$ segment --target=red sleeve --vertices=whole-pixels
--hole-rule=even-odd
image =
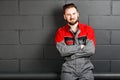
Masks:
[[[55,43],[56,43],[60,42],[64,40],[63,33],[60,28],[59,30],[58,28],[58,32],[57,30],[55,38]]]
[[[88,39],[92,40],[94,44],[95,48],[96,46],[96,40],[94,30],[93,28],[89,26],[88,29]]]

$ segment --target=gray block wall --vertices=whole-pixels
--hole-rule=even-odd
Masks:
[[[57,29],[65,24],[65,22],[62,15],[62,7],[65,3],[69,3],[72,2],[76,4],[79,10],[80,14],[80,21],[83,23],[88,24],[94,28],[97,42],[96,50],[96,54],[91,58],[93,63],[95,67],[94,72],[97,73],[109,73],[107,72],[114,73],[120,73],[120,20],[120,1],[118,0],[0,0],[0,73],[34,73],[55,72],[60,72],[63,59],[59,54],[59,53],[56,48],[54,42],[55,33]]]

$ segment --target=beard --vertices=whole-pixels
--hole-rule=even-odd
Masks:
[[[76,21],[72,22],[70,22],[66,20],[68,24],[72,25],[76,24],[79,20],[78,18]],[[72,19],[71,18],[71,20],[72,20]]]

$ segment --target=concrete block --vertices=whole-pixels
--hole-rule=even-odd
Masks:
[[[18,52],[19,47],[16,45],[0,45],[0,59],[16,59],[17,58]]]
[[[95,29],[120,29],[119,24],[120,26],[120,16],[90,16],[89,19],[89,24]]]
[[[21,35],[21,43],[24,44],[54,44],[55,42],[54,41],[55,35],[55,31],[51,30],[52,31],[43,30],[45,31],[22,31],[20,37]]]
[[[115,30],[112,31],[111,40],[111,44],[120,44],[120,36],[119,38],[120,35],[120,31],[118,30],[115,31]]]
[[[111,10],[110,8],[111,4],[110,6],[110,1],[85,1],[81,0],[83,1],[75,0],[71,0],[73,1],[68,1],[65,3],[71,3],[72,2],[77,6],[80,13],[80,15],[110,15],[111,13],[110,14]]]
[[[119,66],[120,68],[120,60],[112,60],[111,63],[111,72],[115,73],[119,73],[120,71]]]
[[[17,0],[0,0],[0,15],[17,15],[18,13],[18,4]]]
[[[40,45],[21,45],[19,48],[19,52],[17,56],[18,59],[43,59],[43,47]]]
[[[110,31],[106,30],[95,30],[96,43],[101,45],[110,44]]]
[[[60,54],[57,49],[55,45],[53,46],[48,46],[50,45],[44,47],[44,55],[45,59],[62,59],[62,56],[61,58]]]
[[[0,38],[0,44],[18,44],[19,42],[19,36],[17,31],[0,31],[0,36],[1,40]]]
[[[40,73],[45,73],[48,72],[46,73],[52,72],[52,73],[56,72],[60,72],[61,70],[61,61],[53,60],[22,60],[21,67],[21,72],[28,72],[37,73],[35,72]]]
[[[113,1],[112,4],[112,14],[115,15],[120,15],[120,1]]]
[[[59,1],[53,0],[54,1],[48,0],[33,0],[35,1],[31,0],[27,1],[29,0],[21,0],[20,3],[20,14],[23,15],[60,15],[62,12],[61,13],[62,5],[66,2],[62,0]]]
[[[94,68],[93,72],[96,73],[109,73],[110,71],[111,66],[110,65],[110,61],[108,60],[93,60],[92,62],[94,66]],[[103,66],[104,66],[104,67],[103,68]]]
[[[19,61],[17,60],[0,60],[0,73],[12,73],[19,72]]]

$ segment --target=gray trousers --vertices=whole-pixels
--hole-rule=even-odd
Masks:
[[[63,64],[61,74],[61,80],[94,80],[93,71],[92,73],[93,67],[93,66],[89,59],[81,58],[82,59],[77,59],[69,61],[67,61]]]

